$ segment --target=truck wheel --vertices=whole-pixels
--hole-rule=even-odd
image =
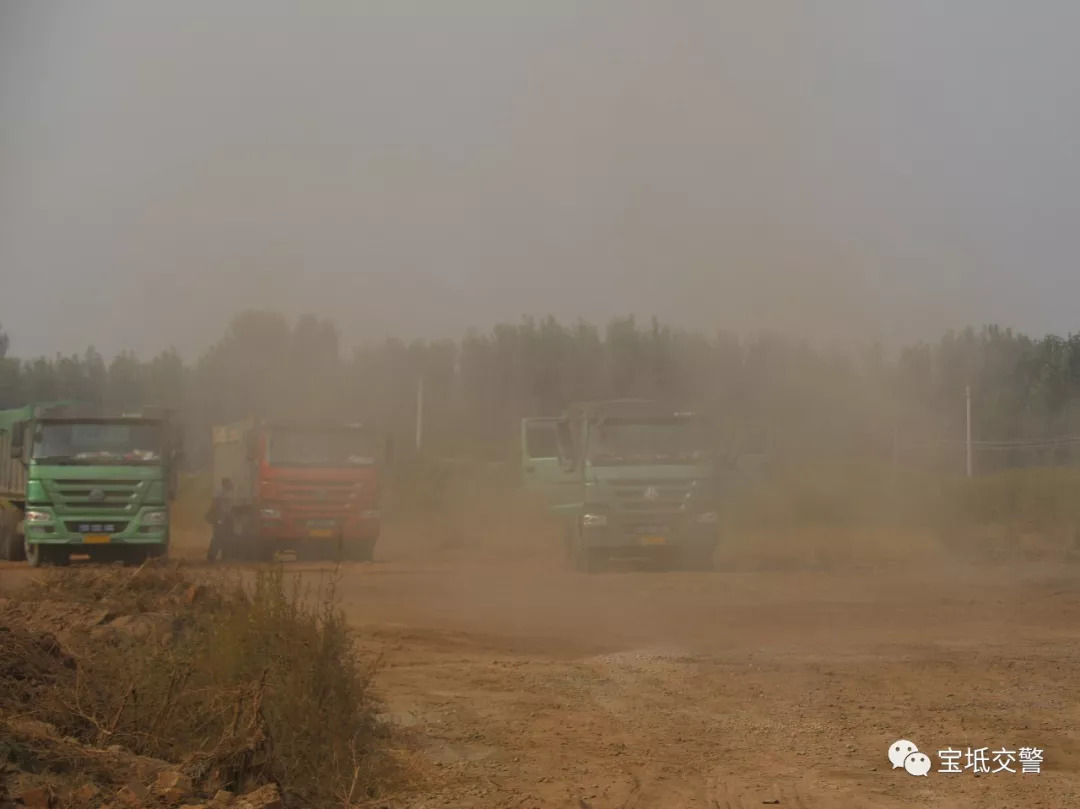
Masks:
[[[45,553],[40,545],[33,544],[28,541],[24,541],[24,552],[29,566],[35,568],[43,566]]]
[[[121,558],[124,567],[137,567],[143,564],[147,561],[149,554],[146,548],[138,547],[130,547],[122,549]]]
[[[275,559],[276,550],[274,546],[268,543],[262,543],[256,538],[245,538],[242,542],[240,550],[240,560],[252,563],[272,563]]]
[[[341,546],[340,557],[343,561],[362,562],[369,562],[373,561],[375,541],[371,539],[364,539],[355,541],[343,542]]]
[[[273,561],[273,550],[272,546],[261,544],[257,537],[234,535],[227,538],[222,542],[220,558],[224,562],[242,562],[251,563],[269,561]]]
[[[705,547],[691,547],[686,549],[683,553],[681,561],[681,567],[686,570],[694,571],[707,572],[715,569],[714,560],[714,547],[709,546]]]
[[[13,521],[8,518],[6,512],[0,512],[0,559],[13,562],[22,561],[25,556],[23,544],[20,540],[14,528]]]
[[[48,545],[26,541],[24,545],[26,559],[31,567],[56,566],[66,566],[70,564],[70,551],[65,547],[53,547]]]
[[[593,574],[603,572],[606,568],[607,559],[601,549],[579,547],[579,549],[576,560],[576,567],[578,571],[589,574]]]
[[[606,568],[607,557],[602,549],[586,547],[578,535],[574,541],[572,555],[573,567],[579,572],[591,574],[601,572]]]
[[[606,567],[607,558],[602,549],[592,548],[587,547],[582,540],[580,523],[576,523],[567,528],[567,543],[571,565],[576,571],[586,573],[598,573]]]

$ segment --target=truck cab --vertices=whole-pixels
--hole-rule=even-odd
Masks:
[[[658,565],[709,569],[718,539],[717,471],[706,449],[709,442],[703,421],[694,414],[648,400],[618,400],[574,404],[559,418],[530,418],[522,421],[523,485],[541,495],[563,520],[568,558],[581,571],[600,570],[614,557],[647,559]]]
[[[32,566],[67,563],[72,555],[87,555],[93,561],[122,561],[133,564],[167,555],[170,537],[170,502],[176,497],[180,434],[168,411],[155,408],[134,412],[116,412],[79,404],[56,403],[0,413],[0,438],[6,462],[0,469],[0,489],[4,518],[0,531],[0,554],[11,561],[25,556]]]
[[[248,420],[213,428],[213,461],[215,485],[229,477],[235,486],[236,543],[225,553],[234,557],[269,560],[278,552],[293,552],[299,559],[326,560],[341,558],[359,561],[371,561],[381,527],[377,454],[374,433],[364,424],[312,423],[301,420]]]

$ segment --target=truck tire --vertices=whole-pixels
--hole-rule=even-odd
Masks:
[[[256,537],[244,537],[239,540],[231,558],[235,560],[250,563],[272,563],[275,559],[276,551],[273,545],[262,542]]]
[[[684,550],[681,556],[680,565],[684,570],[700,572],[709,572],[715,570],[714,555],[715,548],[711,546],[705,547],[691,547]]]
[[[602,549],[586,547],[581,538],[580,526],[576,526],[572,529],[571,546],[571,560],[575,570],[582,573],[592,574],[601,572],[606,568],[607,556]]]
[[[340,550],[340,558],[343,561],[358,562],[369,562],[373,561],[374,555],[374,547],[376,543],[374,539],[366,539],[346,542],[342,542]]]
[[[603,572],[606,568],[607,559],[599,549],[585,548],[579,546],[575,558],[575,569],[580,572],[588,574],[594,574]]]
[[[149,556],[148,549],[143,547],[135,546],[122,549],[121,556],[121,560],[124,567],[137,567],[145,563]]]
[[[25,551],[23,543],[16,532],[13,518],[14,512],[2,511],[0,515],[0,560],[16,562],[21,561],[25,558]]]
[[[24,542],[25,555],[30,567],[57,566],[66,566],[70,564],[70,550],[65,547],[56,547],[44,544]]]

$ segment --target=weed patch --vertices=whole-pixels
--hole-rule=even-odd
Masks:
[[[362,659],[337,604],[333,580],[308,589],[287,580],[280,567],[257,571],[250,580],[220,578],[208,585],[196,584],[180,565],[148,565],[136,570],[65,570],[51,573],[29,596],[52,609],[27,611],[28,627],[0,626],[0,706],[4,718],[31,718],[55,729],[55,735],[94,750],[122,749],[132,755],[170,763],[204,793],[225,789],[240,793],[271,784],[280,786],[287,803],[305,807],[359,806],[386,793],[398,777],[387,728],[375,719],[379,707],[370,686],[378,661]],[[60,614],[64,605],[88,624],[65,634],[63,649],[52,635],[31,631],[35,613]],[[136,631],[131,611],[151,618],[167,610],[168,618],[156,632]]]

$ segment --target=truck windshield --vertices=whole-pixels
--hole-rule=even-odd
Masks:
[[[61,422],[40,422],[36,430],[33,445],[32,458],[40,462],[63,464],[154,464],[161,462],[163,432],[160,424],[91,422],[87,423]]]
[[[375,461],[370,434],[360,430],[294,430],[277,430],[269,436],[267,448],[268,463],[273,466],[342,467],[372,465]]]
[[[705,459],[703,435],[699,423],[686,419],[667,419],[663,420],[606,420],[592,427],[589,432],[587,459],[593,466],[622,465],[640,463],[681,463],[696,462]]]

